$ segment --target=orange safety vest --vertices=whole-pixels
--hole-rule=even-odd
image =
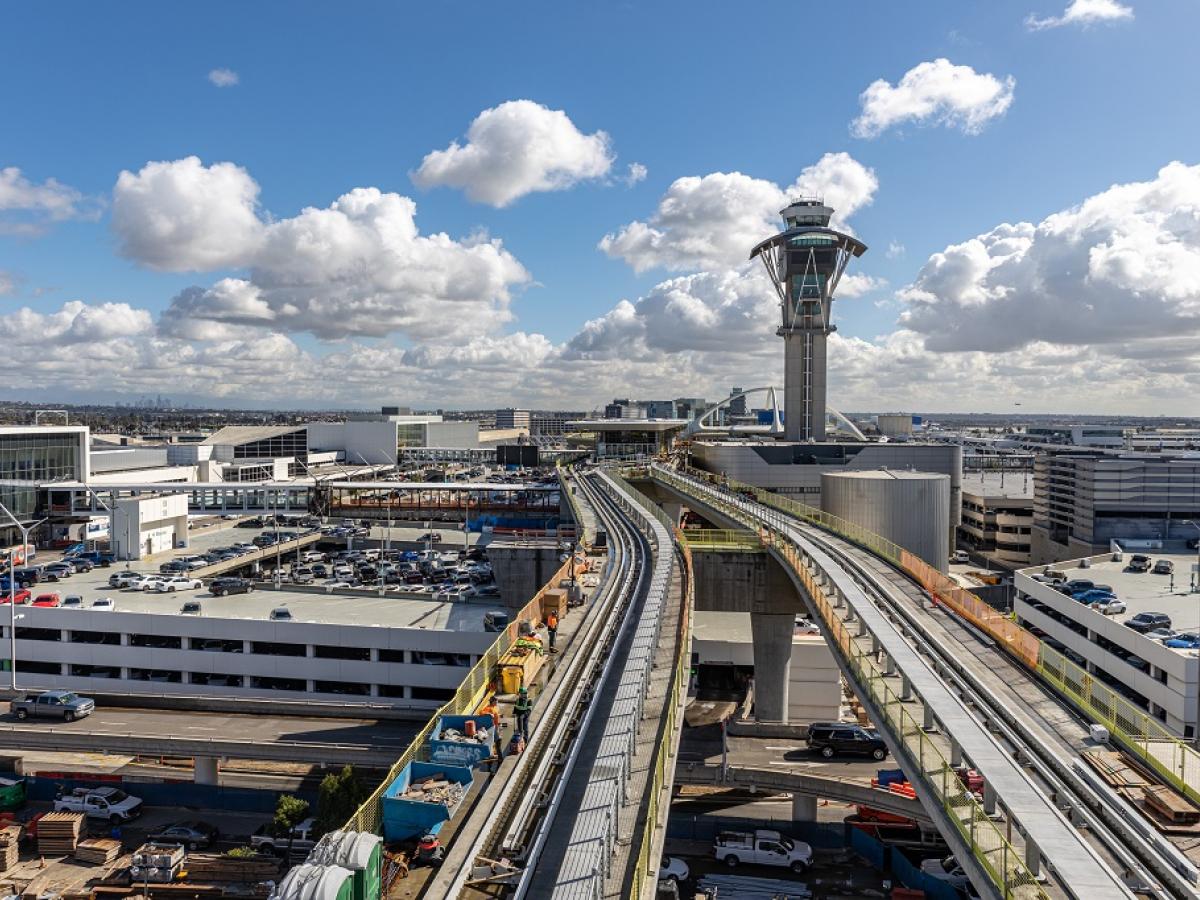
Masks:
[[[546,627],[552,630],[556,630],[558,626],[558,618],[556,614],[552,612],[546,617]]]

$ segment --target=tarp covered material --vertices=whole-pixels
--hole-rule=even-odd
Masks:
[[[362,871],[368,866],[374,849],[383,840],[380,836],[364,832],[346,831],[337,831],[326,833],[314,848],[309,858],[314,863],[329,866],[342,866],[353,871]]]
[[[353,878],[353,872],[340,866],[332,865],[325,866],[306,863],[292,869],[283,879],[272,896],[273,900],[336,900],[345,887],[346,883]]]

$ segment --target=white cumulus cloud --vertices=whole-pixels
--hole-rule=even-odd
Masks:
[[[602,131],[584,135],[565,113],[528,100],[513,100],[482,111],[469,126],[466,144],[452,142],[446,149],[429,152],[411,178],[421,188],[447,186],[462,189],[471,200],[503,208],[525,194],[566,189],[581,181],[606,176],[614,161],[608,134]]]
[[[215,68],[208,73],[207,78],[213,85],[219,88],[224,88],[236,86],[240,81],[238,73],[228,68]]]
[[[1068,25],[1076,25],[1087,26],[1091,24],[1133,19],[1134,15],[1133,8],[1113,0],[1071,0],[1061,16],[1040,17],[1030,14],[1025,21],[1026,27],[1031,30],[1042,30]]]
[[[925,125],[939,125],[960,130],[967,134],[977,134],[991,121],[1003,115],[1012,104],[1016,80],[1011,76],[1000,78],[988,73],[978,73],[969,66],[953,64],[944,57],[920,63],[904,74],[895,86],[883,79],[876,80],[860,94],[861,113],[851,124],[851,132],[859,138],[874,138],[890,128],[909,122]]]
[[[1073,347],[1103,347],[1110,356],[1142,356],[1149,341],[1161,357],[1169,341],[1173,355],[1193,356],[1200,339],[1200,167],[1174,162],[1162,168],[1153,180],[1116,185],[1037,223],[1004,224],[933,254],[900,297],[908,305],[901,321],[933,350],[1011,350],[1042,342]]]
[[[648,174],[648,168],[644,165],[638,162],[633,162],[628,165],[626,175],[624,179],[626,185],[631,187],[645,179]]]
[[[50,177],[39,183],[28,179],[17,166],[0,168],[0,234],[37,235],[45,231],[49,224],[76,219],[94,219],[99,215],[100,207],[94,199],[86,197],[79,191]]]
[[[121,253],[150,268],[168,271],[206,270],[242,266],[253,260],[263,240],[265,227],[258,214],[259,187],[246,170],[228,161],[206,166],[195,155],[180,160],[149,162],[138,172],[121,171],[113,191],[112,227],[119,238]]]
[[[249,327],[308,332],[325,339],[404,333],[411,338],[491,332],[510,319],[511,289],[530,280],[525,268],[496,240],[479,233],[458,241],[443,233],[421,235],[415,222],[416,204],[409,198],[371,188],[355,188],[324,208],[308,207],[293,217],[270,219],[260,214],[257,203],[259,186],[245,170],[227,162],[206,166],[191,156],[179,161],[149,163],[137,174],[122,172],[114,191],[113,225],[125,254],[148,267],[169,271],[247,269],[244,276],[221,279],[209,287],[195,286],[178,293],[161,317],[160,328],[165,336],[205,340],[232,339]]]
[[[785,188],[770,181],[735,172],[682,177],[672,183],[647,222],[636,220],[603,237],[598,247],[610,256],[623,259],[638,272],[656,268],[680,271],[736,266],[747,259],[754,245],[780,230],[779,212],[794,195],[820,195],[835,209],[834,227],[848,228],[845,219],[871,202],[879,183],[873,171],[844,153],[827,153],[816,163],[804,169],[793,183]]]

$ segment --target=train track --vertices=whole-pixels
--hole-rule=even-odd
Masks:
[[[1087,725],[983,634],[945,609],[935,614],[925,607],[923,590],[903,574],[859,546],[744,497],[737,497],[735,503],[755,518],[783,530],[797,545],[812,544],[837,561],[881,612],[902,625],[911,646],[931,661],[943,679],[955,688],[1002,745],[1026,764],[1039,788],[1053,800],[1135,893],[1162,898],[1196,898],[1200,872],[1164,837],[1143,826],[1101,781],[1089,776],[1086,764],[1079,758]],[[1073,897],[1070,884],[1060,886]]]
[[[561,807],[561,797],[578,759],[582,741],[592,723],[595,707],[590,701],[610,673],[617,657],[610,651],[632,619],[629,614],[648,577],[649,544],[627,516],[588,475],[578,479],[581,493],[593,508],[609,539],[608,561],[585,625],[575,641],[580,648],[566,664],[566,671],[545,712],[534,727],[528,745],[468,853],[475,866],[462,866],[445,897],[525,896]]]

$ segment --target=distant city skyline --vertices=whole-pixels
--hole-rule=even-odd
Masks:
[[[997,413],[1037,410],[1180,416],[1194,411],[1200,370],[1200,122],[1183,112],[1200,84],[1189,41],[1200,25],[1200,7],[1182,0],[1087,3],[1069,0],[970,6],[939,0],[916,9],[874,3],[850,26],[840,10],[815,6],[789,28],[795,7],[775,1],[745,17],[717,4],[566,8],[537,2],[512,11],[469,2],[458,17],[437,8],[215,3],[203,19],[161,4],[61,8],[55,2],[11,10],[0,74],[12,85],[0,154],[0,375],[12,394],[54,402],[112,402],[164,395],[186,404],[256,408],[369,408],[399,399],[418,407],[598,408],[615,397],[723,396],[731,385],[783,384],[776,298],[748,251],[779,227],[777,212],[794,195],[819,195],[869,248],[840,286],[829,345],[829,402],[834,408]],[[796,43],[798,27],[824,39]]]

